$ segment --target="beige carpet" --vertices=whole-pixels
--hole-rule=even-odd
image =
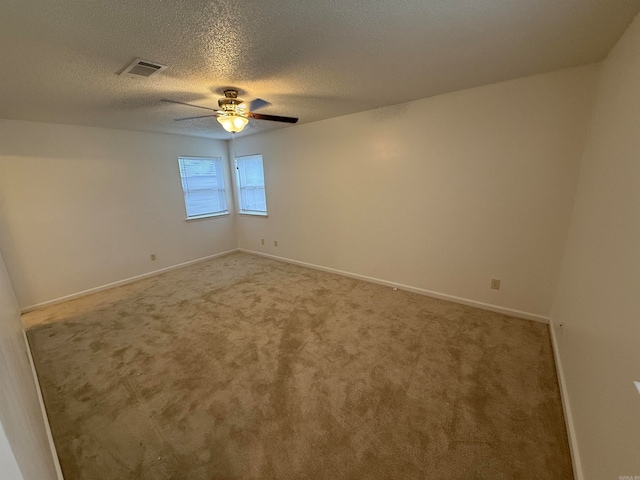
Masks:
[[[572,470],[547,326],[242,253],[234,254],[34,312],[24,317],[62,467],[67,480],[182,479],[571,479]]]

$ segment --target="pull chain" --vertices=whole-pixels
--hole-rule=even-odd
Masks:
[[[232,136],[231,143],[232,149],[231,147],[234,166],[237,168],[236,160],[237,156],[235,139],[235,132],[232,132],[231,134]]]

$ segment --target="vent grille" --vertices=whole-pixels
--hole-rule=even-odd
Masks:
[[[153,62],[137,58],[120,73],[120,75],[127,75],[133,77],[142,77],[147,78],[156,75],[168,67],[163,65]]]

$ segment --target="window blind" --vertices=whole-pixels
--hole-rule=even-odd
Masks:
[[[224,181],[224,172],[222,166],[222,160],[218,158],[208,158],[178,157],[187,218],[199,217],[227,213],[226,195]]]
[[[236,162],[238,186],[239,206],[241,212],[261,214],[266,214],[267,212],[264,175],[262,155],[251,155],[236,158]]]

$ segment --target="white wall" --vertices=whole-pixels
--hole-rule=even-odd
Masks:
[[[621,476],[640,476],[640,397],[632,382],[640,380],[640,17],[636,19],[602,65],[601,78],[584,154],[576,200],[557,299],[552,315],[584,478],[588,480],[617,479]],[[564,324],[563,333],[559,330],[559,324]]]
[[[3,474],[3,480],[23,480],[23,477],[4,431],[1,422],[0,424],[0,470]]]
[[[0,120],[0,244],[19,304],[22,308],[188,261],[236,248],[234,215],[185,222],[185,213],[177,160],[178,155],[227,157],[226,141],[161,134],[5,120]],[[157,254],[157,261],[150,262],[150,253]]]
[[[8,480],[53,480],[58,478],[48,440],[41,408],[27,355],[20,318],[20,312],[8,278],[3,260],[0,253],[0,478]]]
[[[237,155],[263,153],[267,186],[268,218],[242,217],[238,219],[238,239],[240,248],[253,250],[543,316],[550,313],[570,217],[588,119],[591,109],[598,68],[592,65],[467,90],[400,105],[246,137],[237,140]],[[503,280],[500,292],[489,288],[491,277]]]

